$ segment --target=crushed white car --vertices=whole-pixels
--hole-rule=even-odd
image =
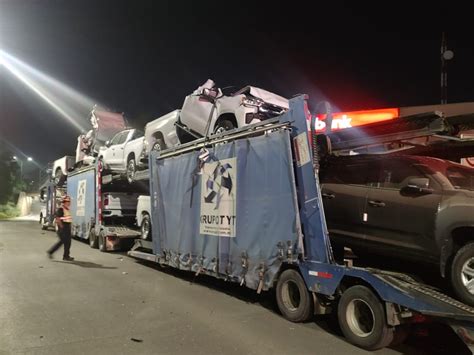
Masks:
[[[262,89],[251,86],[247,86],[228,96],[223,94],[222,90],[216,87],[215,83],[210,78],[204,84],[196,89],[192,94],[187,96],[182,107],[178,124],[184,131],[195,136],[205,136],[215,133],[220,133],[224,131],[243,127],[243,126],[255,123],[277,116],[285,112],[289,109],[289,104],[287,99],[275,94]]]

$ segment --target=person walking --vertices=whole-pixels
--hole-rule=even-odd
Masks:
[[[58,231],[57,233],[60,240],[53,245],[47,252],[49,258],[52,258],[54,253],[63,245],[64,247],[63,260],[68,261],[72,261],[75,259],[70,256],[71,236],[71,226],[72,218],[70,210],[70,197],[67,195],[63,197],[61,207],[57,209],[56,214],[56,223],[58,227]]]

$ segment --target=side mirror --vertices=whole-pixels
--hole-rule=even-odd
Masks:
[[[405,187],[402,188],[403,192],[410,194],[429,194],[433,193],[433,189],[429,188],[429,179],[427,178],[414,178],[410,179]]]

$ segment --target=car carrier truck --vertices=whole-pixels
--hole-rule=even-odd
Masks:
[[[233,282],[257,291],[275,289],[277,304],[283,316],[292,322],[302,322],[317,314],[332,313],[336,315],[343,333],[349,342],[368,350],[379,349],[403,338],[411,324],[430,321],[443,322],[449,325],[471,349],[474,344],[474,309],[439,292],[435,288],[419,283],[408,275],[371,268],[353,267],[350,263],[338,264],[334,259],[325,220],[318,176],[318,151],[315,138],[308,134],[307,120],[310,115],[305,95],[290,100],[290,111],[278,117],[246,128],[222,133],[161,152],[152,152],[149,163],[152,231],[152,241],[137,239],[129,255],[198,274],[206,274]]]
[[[92,248],[98,248],[102,251],[118,250],[133,243],[133,239],[140,236],[141,232],[136,228],[135,223],[138,195],[148,193],[148,183],[138,181],[131,185],[119,175],[113,175],[105,170],[100,161],[90,166],[68,173],[67,192],[71,197],[72,235],[80,239],[87,240]]]
[[[66,193],[66,185],[58,186],[53,177],[49,177],[48,181],[40,187],[40,201],[44,203],[44,207],[41,212],[39,221],[42,229],[44,230],[51,229],[56,230],[56,225],[55,216],[57,208],[60,207],[62,198]]]

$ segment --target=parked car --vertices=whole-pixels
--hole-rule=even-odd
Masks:
[[[62,186],[66,180],[68,171],[72,170],[74,167],[75,161],[75,157],[71,156],[65,156],[61,158],[54,161],[53,165],[52,174],[53,179],[57,186]]]
[[[136,214],[136,222],[141,231],[141,238],[145,240],[151,240],[152,235],[151,232],[152,225],[151,224],[151,209],[150,196],[144,195],[139,195],[138,200]]]
[[[175,125],[180,116],[180,110],[175,110],[167,114],[147,123],[145,126],[144,141],[144,158],[146,158],[151,150],[163,150],[177,145],[180,143],[177,135],[177,129]]]
[[[107,168],[113,171],[126,173],[127,179],[129,183],[132,183],[138,166],[141,166],[140,157],[143,150],[143,145],[144,137],[143,132],[136,129],[126,129],[116,134],[111,140],[106,142],[105,146],[99,149],[99,158],[105,166]]]
[[[330,236],[336,248],[343,246],[350,247],[356,255],[370,253],[420,262],[425,262],[437,265],[443,277],[448,277],[455,293],[464,302],[474,306],[474,169],[452,162],[435,158],[416,156],[394,156],[367,155],[333,158],[321,169],[322,195]]]
[[[238,128],[280,115],[289,108],[288,100],[282,97],[262,89],[250,86],[245,87],[230,95],[231,96],[224,95],[221,89],[216,87],[213,81],[210,79],[191,94],[186,97],[180,113],[179,124],[184,126],[194,134],[200,136],[204,136],[208,134],[217,133],[233,129]]]

